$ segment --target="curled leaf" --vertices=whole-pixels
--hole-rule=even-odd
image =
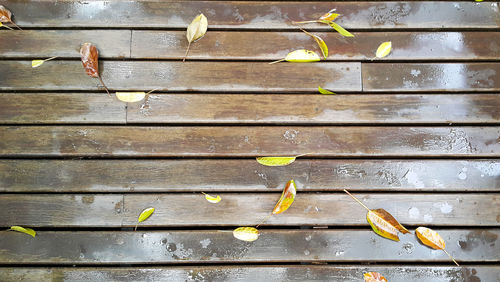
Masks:
[[[328,95],[335,94],[337,94],[333,92],[322,88],[323,87],[318,87],[318,89],[319,93]]]
[[[339,25],[337,23],[333,22],[328,22],[329,25],[338,32],[342,35],[346,37],[354,37],[354,35],[349,32]]]
[[[327,13],[323,15],[319,18],[319,20],[325,22],[329,22],[334,20],[341,14],[334,13],[332,13],[336,11],[336,9],[332,9]]]
[[[24,228],[20,226],[11,226],[10,230],[11,230],[24,233],[33,236],[31,237],[35,237],[36,236],[36,232],[32,229],[28,228]]]
[[[152,208],[148,208],[142,211],[138,218],[138,222],[142,222],[149,218],[153,213],[155,210],[155,209],[151,207]]]
[[[277,63],[282,61],[295,62],[313,62],[320,61],[320,57],[313,51],[302,49],[300,50],[296,50],[291,52],[283,59],[269,63],[270,64],[272,64]]]
[[[279,214],[285,211],[290,207],[294,200],[296,195],[296,186],[294,181],[293,179],[289,181],[288,182],[285,187],[279,200],[275,206],[272,212],[272,214]]]
[[[88,75],[94,78],[98,78],[106,90],[109,96],[110,94],[106,86],[102,80],[99,74],[98,65],[98,51],[96,47],[96,46],[91,43],[84,43],[81,47],[80,52],[82,64],[85,70]]]
[[[32,68],[36,68],[42,65],[44,62],[52,60],[58,57],[51,57],[51,58],[40,60],[32,60]]]
[[[12,13],[2,5],[0,5],[0,23],[10,23],[17,27],[17,28],[21,30],[21,28],[14,23],[11,18],[12,17]]]
[[[191,43],[199,39],[204,36],[207,30],[208,26],[208,21],[206,17],[202,14],[199,14],[198,16],[194,18],[190,25],[188,26],[186,35],[188,42],[188,46],[183,60],[184,62],[188,54]]]
[[[388,55],[391,51],[392,47],[392,43],[389,41],[387,42],[383,42],[385,43],[380,44],[376,52],[376,57],[378,58],[382,58]]]
[[[258,239],[260,234],[258,230],[256,228],[252,227],[240,227],[233,230],[233,236],[238,239],[244,241],[252,242]]]
[[[383,276],[380,273],[376,272],[367,272],[369,273],[364,273],[364,281],[367,282],[388,282],[388,280]]]
[[[301,28],[302,31],[313,38],[316,41],[320,48],[325,59],[328,57],[328,48],[326,44],[323,39],[318,36],[308,32],[305,30]]]
[[[435,231],[429,228],[423,227],[418,227],[415,232],[420,241],[425,245],[437,250],[443,250],[458,267],[459,265],[456,261],[445,249],[445,242],[443,238]]]
[[[215,197],[208,194],[202,192],[205,196],[205,198],[208,202],[213,203],[217,203],[221,201],[221,197],[218,195]]]
[[[284,166],[288,165],[292,163],[296,160],[296,157],[258,157],[256,158],[257,162],[265,166]]]

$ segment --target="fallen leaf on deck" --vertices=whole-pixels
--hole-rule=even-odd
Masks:
[[[155,210],[155,209],[151,207],[152,208],[148,208],[142,211],[138,218],[138,222],[136,225],[134,230],[136,230],[138,225],[138,223],[145,221],[146,220],[152,215]]]
[[[376,57],[378,58],[382,58],[388,55],[391,51],[392,47],[392,44],[389,40],[388,42],[381,43],[376,52]]]
[[[102,84],[108,94],[109,96],[110,94],[108,90],[108,89],[102,80],[99,74],[98,65],[98,51],[96,47],[96,46],[91,43],[84,43],[81,47],[80,52],[82,64],[85,70],[88,75],[94,78],[98,78]]]
[[[145,92],[116,92],[116,96],[120,101],[127,102],[137,102],[142,100],[145,98],[146,94]]]
[[[405,234],[410,232],[398,222],[390,213],[383,209],[378,209],[372,210],[370,209],[345,189],[344,190],[345,192],[366,209],[368,212],[366,216],[368,222],[372,228],[374,232],[381,236],[395,241],[399,241],[398,231]]]
[[[24,233],[33,236],[31,237],[35,237],[36,236],[36,232],[32,229],[28,228],[24,228],[20,226],[11,226],[10,230],[11,230]]]
[[[202,14],[201,14],[194,18],[190,25],[188,26],[186,36],[188,41],[188,45],[183,61],[185,61],[189,51],[191,43],[203,37],[205,34],[207,30],[208,25],[208,21],[206,17]]]
[[[275,206],[272,212],[272,214],[279,214],[285,211],[290,207],[294,200],[296,195],[296,186],[294,180],[290,180],[286,185],[279,200]]]
[[[323,15],[319,18],[320,21],[324,21],[329,22],[334,20],[341,14],[334,13],[332,13],[336,11],[336,9],[332,9],[327,13]]]
[[[341,14],[332,13],[336,10],[334,8],[327,13],[323,15],[317,20],[301,21],[297,22],[293,22],[294,24],[315,23],[322,23],[330,25],[330,26],[342,35],[346,37],[353,37],[355,36],[333,21]]]
[[[326,44],[323,39],[318,36],[308,32],[305,30],[301,28],[302,31],[313,38],[317,43],[318,44],[323,55],[325,59],[328,57],[328,48]]]
[[[337,94],[333,92],[322,88],[320,87],[318,87],[318,91],[322,94],[330,95],[333,94]]]
[[[388,280],[383,276],[380,273],[376,272],[367,272],[369,273],[364,273],[364,281],[367,282],[388,282]]]
[[[283,59],[268,63],[273,64],[284,61],[299,63],[308,62],[315,62],[320,61],[320,57],[313,51],[303,49],[299,50],[296,50],[291,52]]]
[[[342,35],[346,37],[353,37],[355,36],[336,23],[334,22],[329,22],[328,24],[334,29]]]
[[[0,27],[4,27],[8,29],[13,30],[11,27],[4,25],[0,22]]]
[[[292,163],[296,160],[296,157],[257,157],[256,159],[258,163],[263,165],[266,166],[284,166],[288,165]]]
[[[32,60],[32,68],[36,68],[42,65],[44,62],[52,60],[58,57],[51,57],[51,58],[40,60]]]
[[[210,195],[203,192],[201,193],[204,194],[207,201],[211,203],[217,203],[221,201],[221,197],[218,195],[215,197]]]
[[[21,28],[14,23],[11,18],[12,17],[12,13],[2,5],[0,5],[0,22],[3,23],[10,23],[17,27],[17,28],[21,30]]]
[[[445,249],[445,243],[443,238],[435,231],[431,229],[424,227],[418,227],[415,232],[420,241],[425,245],[437,250],[443,250],[458,267],[459,265],[456,261]]]
[[[238,239],[241,240],[250,242],[254,241],[258,239],[260,234],[258,230],[256,228],[252,227],[240,227],[233,230],[233,236]]]

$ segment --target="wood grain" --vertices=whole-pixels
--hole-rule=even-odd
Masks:
[[[35,239],[25,234],[9,231],[0,231],[0,264],[95,264],[124,263],[130,264],[179,263],[228,262],[237,261],[241,263],[260,262],[304,262],[321,261],[344,262],[428,262],[451,263],[449,258],[442,250],[434,250],[420,244],[413,234],[401,235],[399,243],[383,238],[369,230],[349,230],[345,229],[327,230],[279,230],[261,229],[260,239],[253,242],[246,242],[235,239],[230,228],[229,232],[205,230],[197,231],[182,231],[110,232],[88,231],[71,232],[65,231],[40,231]],[[500,258],[499,229],[466,229],[436,230],[447,243],[447,250],[458,262],[497,262]]]
[[[141,211],[149,207],[155,207],[154,216],[139,225],[143,227],[184,227],[189,228],[195,226],[255,226],[268,217],[279,198],[281,193],[254,193],[250,194],[220,193],[221,202],[214,204],[207,201],[203,194],[160,194],[112,195],[90,194],[57,195],[41,194],[32,195],[6,194],[0,196],[0,226],[7,228],[14,225],[42,227],[134,227]],[[401,223],[406,226],[500,226],[497,215],[500,208],[500,194],[380,194],[355,194],[369,208],[383,208],[392,214]],[[366,210],[344,193],[340,194],[325,193],[319,194],[299,193],[292,205],[283,215],[273,216],[261,226],[285,225],[292,226],[368,226],[366,219]],[[21,214],[18,207],[23,207]]]
[[[500,191],[500,162],[495,160],[338,160],[318,159],[314,160],[300,159],[286,167],[267,167],[259,164],[254,160],[243,159],[211,160],[199,159],[197,160],[0,160],[0,192],[162,192],[189,192],[193,191],[220,192],[252,191],[256,192],[281,191],[287,181],[293,178],[298,185],[298,191],[341,191],[345,188],[355,191],[444,191],[448,192],[479,191]]]

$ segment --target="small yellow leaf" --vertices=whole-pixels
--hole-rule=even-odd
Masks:
[[[388,55],[391,51],[392,47],[392,44],[389,40],[388,42],[381,43],[376,52],[376,57],[378,58],[382,58]]]
[[[190,43],[199,39],[204,36],[207,30],[208,25],[208,21],[206,17],[202,14],[199,15],[193,19],[192,23],[188,26],[186,35],[187,39]]]
[[[202,192],[205,196],[206,200],[211,203],[217,203],[221,201],[221,197],[218,195],[215,197],[212,196],[208,194]]]
[[[474,0],[477,2],[482,2],[484,0]]]
[[[333,92],[322,88],[321,88],[319,85],[318,90],[321,94],[328,94],[326,95],[337,94]]]
[[[325,21],[329,22],[334,20],[341,14],[334,13],[332,13],[336,11],[336,9],[332,9],[327,13],[323,15],[318,19],[321,21]]]
[[[456,261],[445,249],[445,242],[443,238],[435,231],[429,228],[423,227],[418,227],[415,232],[419,240],[425,245],[437,250],[443,250],[458,267],[459,265]]]
[[[302,31],[313,38],[317,43],[320,48],[325,59],[328,57],[328,48],[326,44],[322,38],[318,36],[308,32],[306,30],[302,29],[301,29]]]
[[[240,227],[233,230],[233,236],[238,239],[241,240],[250,242],[254,241],[258,239],[260,234],[258,230],[256,228],[250,227]]]
[[[36,232],[32,229],[28,228],[24,228],[20,226],[13,226],[9,229],[11,230],[21,232],[33,236],[31,237],[35,237],[36,236]]]
[[[145,92],[116,92],[116,96],[120,101],[127,102],[137,102],[142,100],[145,98],[146,94]]]
[[[334,22],[329,22],[328,24],[334,29],[342,35],[346,37],[354,37],[354,35],[349,32],[336,23]]]
[[[265,166],[284,166],[288,165],[292,163],[296,160],[296,157],[258,157],[256,158],[257,162]]]
[[[35,68],[40,66],[46,61],[42,60],[32,60],[32,68]]]
[[[285,58],[286,61],[291,62],[313,62],[320,61],[320,57],[313,51],[302,49],[303,50],[298,50],[290,52]]]
[[[153,213],[155,210],[155,209],[151,207],[152,208],[148,208],[142,211],[138,218],[138,222],[142,222],[149,218]]]

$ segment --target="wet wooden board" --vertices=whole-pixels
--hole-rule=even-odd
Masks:
[[[88,231],[71,232],[63,231],[54,232],[48,231],[39,231],[36,239],[21,233],[9,231],[0,231],[0,264],[87,264],[126,263],[131,264],[227,262],[233,261],[244,262],[302,262],[321,261],[344,262],[436,262],[453,264],[442,250],[434,250],[420,244],[413,234],[400,235],[401,242],[397,243],[381,237],[370,230],[277,230],[261,229],[260,239],[253,242],[246,242],[235,239],[231,232],[215,230],[187,231],[110,232]],[[500,260],[499,229],[454,229],[448,230],[436,229],[447,243],[447,251],[454,256],[457,261],[476,262],[494,262]]]
[[[185,28],[199,12],[203,13],[209,18],[209,28],[262,29],[297,29],[291,21],[313,20],[335,7],[342,16],[335,21],[347,28],[356,29],[387,29],[460,28],[498,28],[500,18],[496,2],[475,3],[471,2],[341,2],[333,4],[328,2],[308,2],[232,1],[181,1],[177,2],[149,1],[119,1],[115,2],[101,1],[39,2],[7,0],[1,3],[13,12],[16,23],[23,27],[90,27],[179,28]],[[325,25],[310,25],[314,27],[326,28]]]
[[[254,193],[250,194],[218,193],[222,199],[218,204],[209,203],[203,194],[160,194],[112,195],[90,194],[57,195],[43,194],[28,195],[24,194],[5,194],[0,197],[0,226],[7,227],[15,225],[38,227],[135,227],[140,212],[149,207],[155,207],[154,215],[146,221],[140,224],[141,227],[154,227],[233,226],[255,226],[269,216],[279,198],[281,193]],[[367,206],[374,209],[382,207],[389,212],[405,226],[500,226],[498,211],[500,207],[500,194],[370,194],[360,193],[355,195]],[[291,207],[283,214],[270,217],[262,226],[273,225],[304,226],[316,225],[341,226],[368,226],[366,219],[366,210],[344,193],[340,194],[322,193],[323,194],[299,193]],[[23,212],[19,214],[19,207],[24,207]]]
[[[4,267],[0,273],[0,280],[9,281],[23,281],[29,278],[38,281],[70,281],[79,280],[94,281],[105,277],[107,281],[125,281],[129,280],[150,281],[277,281],[342,281],[349,282],[361,280],[364,273],[373,271],[381,273],[390,281],[403,281],[414,282],[429,281],[438,282],[461,281],[500,281],[500,268],[496,266],[487,266],[471,265],[458,267],[448,266],[353,266],[302,265],[300,266],[290,265],[288,266],[200,266],[140,267],[124,267],[120,268],[112,267],[101,268],[97,267],[53,267],[49,268],[39,267],[35,268],[21,267]]]
[[[5,126],[0,128],[0,156],[9,157],[32,156],[109,156],[132,157],[136,156],[179,157],[227,157],[290,156],[306,154],[310,157],[375,157],[380,156],[389,157],[408,156],[419,157],[453,156],[500,157],[500,127],[494,127],[348,127],[336,126],[324,127],[320,126],[310,127],[295,126],[291,127],[244,127],[240,126],[230,127],[197,126],[191,127],[136,127],[76,126],[72,127],[56,126],[49,127],[45,126]]]
[[[378,64],[366,63],[362,65],[363,87],[363,91],[468,91],[477,91],[484,90],[495,91],[500,89],[500,82],[497,78],[500,71],[500,63],[470,63],[466,64],[456,63],[447,63],[435,64],[427,63],[409,64],[399,63],[395,64],[383,63]]]
[[[67,93],[37,93],[33,94],[27,93],[20,94],[4,93],[0,93],[0,104],[2,108],[0,112],[0,123],[13,124],[74,123],[126,123],[126,103],[121,102],[114,97],[110,97],[103,93],[93,94]]]
[[[379,60],[497,60],[500,53],[500,32],[494,32],[362,32],[354,33],[355,38],[345,38],[334,32],[320,32],[315,34],[321,37],[330,48],[328,60],[372,60],[375,56],[375,51],[382,42],[391,41],[393,48],[390,55]],[[307,49],[314,50],[320,54],[315,41],[309,36],[301,32],[242,32],[214,31],[208,33],[200,40],[191,46],[188,59],[246,60],[277,60],[285,57],[289,52],[299,49]],[[187,42],[184,31],[133,31],[132,38],[132,58],[161,59],[179,59],[184,57],[187,46]]]
[[[148,100],[147,107],[142,103],[129,103],[127,110],[127,123],[163,123],[167,124],[180,123],[213,124],[218,123],[251,124],[255,123],[262,124],[312,123],[317,124],[366,124],[408,123],[416,124],[423,123],[440,123],[448,125],[452,123],[498,123],[500,119],[500,103],[499,94],[470,95],[466,94],[454,95],[439,95],[435,94],[423,95],[313,95],[309,94],[305,95],[201,95],[197,94],[173,95],[152,94]]]
[[[258,164],[255,160],[249,159],[205,160],[197,160],[0,160],[0,192],[161,192],[182,191],[186,192],[245,191],[265,192],[270,191],[280,192],[288,180],[293,178],[297,183],[299,191],[341,191],[345,188],[355,191],[444,191],[451,192],[474,191],[500,191],[500,162],[496,160],[329,160],[315,160],[299,159],[290,165],[283,167],[269,167]]]
[[[192,62],[104,61],[100,67],[103,80],[110,89],[131,91],[132,90],[144,91],[155,89],[173,91],[279,91],[300,91],[317,92],[319,85],[339,91],[361,91],[361,63],[316,63],[300,64],[286,63],[270,65],[266,62]],[[0,77],[0,90],[85,90],[96,91],[100,86],[99,81],[88,76],[85,72],[80,61],[55,61],[40,68],[31,69],[31,61],[0,61],[0,69],[10,69]]]
[[[24,57],[45,58],[56,56],[63,58],[80,58],[80,48],[82,43],[87,42],[91,42],[97,46],[99,50],[99,54],[101,58],[119,58],[130,57],[131,31],[123,30],[24,30],[13,32],[0,32],[0,57],[7,58],[20,58]]]

